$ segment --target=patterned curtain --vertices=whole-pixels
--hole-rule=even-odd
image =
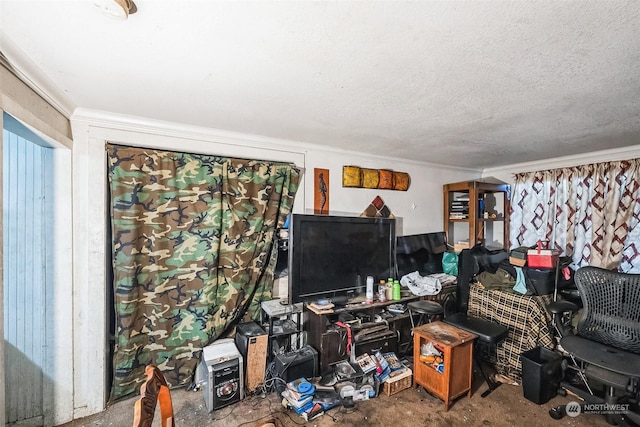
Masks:
[[[549,241],[551,246],[560,249],[564,255],[571,256],[576,267],[590,265],[632,273],[640,273],[640,159],[634,159],[543,171],[516,174],[513,194],[510,236],[512,247],[534,245],[538,240]]]
[[[147,364],[157,364],[173,387],[185,385],[192,379],[202,349],[240,321],[259,318],[261,300],[270,299],[277,251],[274,244],[274,233],[291,211],[300,176],[298,169],[287,164],[107,145],[110,194],[116,340],[111,401],[138,391]]]

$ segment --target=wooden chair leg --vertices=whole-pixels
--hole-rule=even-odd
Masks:
[[[162,372],[155,365],[150,365],[145,368],[146,380],[140,387],[140,391],[141,397],[134,403],[134,414],[133,427],[151,427],[155,413],[156,405],[159,401],[160,407],[161,423],[162,427],[175,427],[174,415],[170,390]]]
[[[160,407],[160,412],[162,424],[162,427],[175,427],[173,407],[169,389],[166,385],[162,385],[159,392],[158,396],[158,400]]]

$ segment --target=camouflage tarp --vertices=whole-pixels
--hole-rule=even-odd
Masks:
[[[290,164],[237,159],[118,146],[107,144],[110,191],[115,329],[114,375],[111,396],[112,401],[137,392],[144,377],[144,367],[150,363],[159,366],[171,386],[181,386],[190,382],[202,349],[217,338],[239,319],[259,318],[261,300],[270,299],[275,265],[274,233],[290,212],[299,181],[299,171]]]

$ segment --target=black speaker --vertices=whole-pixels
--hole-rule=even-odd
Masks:
[[[240,323],[236,328],[235,343],[244,360],[244,378],[247,391],[253,391],[264,382],[266,366],[267,354],[268,335],[262,327],[254,322]]]
[[[317,351],[312,347],[307,345],[298,350],[283,354],[277,354],[274,361],[274,365],[275,376],[281,378],[287,383],[300,378],[312,378],[317,376],[318,364],[318,356]]]

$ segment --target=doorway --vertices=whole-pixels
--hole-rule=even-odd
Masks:
[[[73,416],[72,374],[60,372],[65,367],[72,368],[72,353],[64,350],[72,348],[71,309],[68,315],[64,314],[66,307],[71,307],[72,290],[71,269],[71,226],[60,224],[61,211],[70,211],[70,198],[64,194],[63,184],[70,195],[70,167],[66,171],[59,169],[61,165],[70,165],[70,151],[57,149],[10,115],[3,113],[2,149],[3,153],[3,236],[4,332],[5,418],[8,425],[34,426],[53,425],[58,420]],[[61,231],[68,232],[67,238],[60,236]]]

